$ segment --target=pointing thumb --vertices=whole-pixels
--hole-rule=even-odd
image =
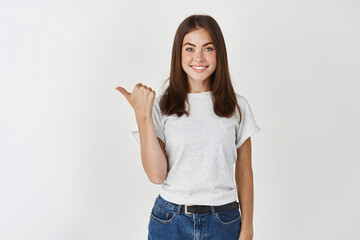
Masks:
[[[119,87],[114,88],[116,89],[122,93],[127,99],[129,98],[131,94],[124,89],[125,88]]]

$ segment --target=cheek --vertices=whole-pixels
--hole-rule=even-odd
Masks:
[[[216,64],[216,60],[217,62],[216,57],[216,53],[212,53],[214,54],[209,54],[207,60],[208,62],[212,64]]]
[[[186,53],[182,53],[182,58],[183,62],[187,62],[191,60],[191,58],[190,54]]]
[[[216,52],[209,52],[206,57],[206,59],[207,61],[212,63],[216,62]]]
[[[190,65],[192,60],[190,58],[187,54],[182,54],[181,60],[181,64],[183,68],[183,70],[187,69],[188,65]]]

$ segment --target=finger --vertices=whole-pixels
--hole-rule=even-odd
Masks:
[[[137,83],[134,87],[134,89],[137,89],[142,86],[142,83]]]
[[[120,87],[115,88],[122,93],[126,98],[126,99],[130,99],[129,98],[131,94],[127,91],[125,91],[127,90],[121,87]]]

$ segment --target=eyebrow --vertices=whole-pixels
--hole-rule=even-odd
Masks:
[[[197,46],[191,43],[188,42],[183,45],[183,46],[187,45],[187,44],[195,47]],[[211,44],[215,44],[212,42],[207,42],[209,43],[206,43],[202,46],[204,46]]]

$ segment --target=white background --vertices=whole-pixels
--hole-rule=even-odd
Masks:
[[[255,194],[254,217],[254,240],[346,239],[351,240],[360,239],[359,146],[360,35],[360,2],[355,0],[315,0],[188,1],[69,1],[0,1],[0,239],[9,240],[85,240],[146,239],[150,212],[160,187],[151,183],[143,170],[140,155],[140,146],[129,132],[136,123],[133,108],[115,87],[122,86],[131,92],[136,83],[141,82],[159,93],[161,85],[169,75],[172,44],[176,29],[183,19],[192,14],[209,14],[217,20],[223,32],[227,48],[231,75],[235,91],[248,99],[258,124],[263,130],[252,138]]]

